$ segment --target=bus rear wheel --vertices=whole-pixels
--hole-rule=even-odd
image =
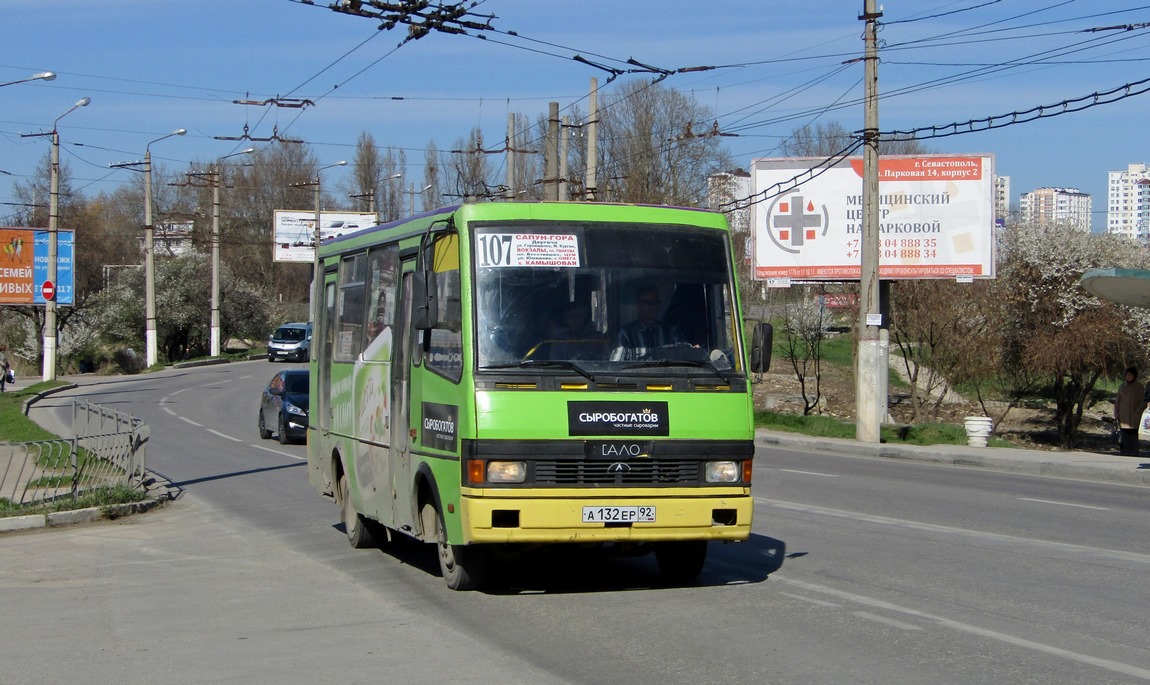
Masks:
[[[350,544],[355,549],[371,548],[377,546],[370,523],[361,516],[356,510],[350,496],[350,488],[347,475],[341,474],[339,480],[339,487],[341,499],[341,519]]]
[[[432,503],[424,504],[422,512],[422,519],[425,531],[434,531],[434,540],[437,550],[437,555],[442,576],[450,589],[460,591],[479,589],[485,577],[488,559],[487,550],[476,546],[456,545],[448,543],[444,520],[438,509]]]
[[[688,540],[682,541],[663,542],[656,544],[655,551],[656,560],[663,576],[668,582],[679,584],[691,583],[695,581],[704,566],[707,554],[707,540]]]

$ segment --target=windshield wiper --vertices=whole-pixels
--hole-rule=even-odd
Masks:
[[[725,374],[710,362],[704,362],[692,360],[680,359],[662,359],[660,360],[642,361],[627,365],[624,369],[683,366],[698,368],[704,368],[714,373],[724,381],[729,384],[731,383],[731,376]]]
[[[564,368],[575,372],[593,382],[595,382],[595,378],[588,372],[578,365],[569,361],[561,360],[526,359],[516,362],[483,366],[478,369],[482,371],[513,368],[529,368],[533,367],[548,368]]]

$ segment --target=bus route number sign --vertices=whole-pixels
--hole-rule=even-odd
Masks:
[[[617,507],[605,506],[585,506],[582,510],[582,522],[587,523],[653,523],[656,519],[656,508],[652,506],[621,506]]]
[[[580,266],[579,244],[578,237],[572,234],[550,233],[483,233],[477,235],[477,265],[482,268],[518,267],[575,268]]]

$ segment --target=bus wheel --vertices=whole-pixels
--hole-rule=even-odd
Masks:
[[[689,540],[657,543],[655,549],[656,560],[663,576],[669,582],[678,584],[694,582],[701,571],[705,562],[707,554],[707,540]]]
[[[460,591],[477,589],[482,583],[485,575],[487,563],[487,551],[483,547],[448,544],[444,520],[433,504],[424,504],[422,515],[425,531],[434,529],[439,565],[443,578],[450,589]]]
[[[339,487],[341,499],[341,519],[350,544],[353,548],[362,549],[376,546],[369,523],[356,511],[351,499],[348,478],[346,474],[341,474],[339,481]]]

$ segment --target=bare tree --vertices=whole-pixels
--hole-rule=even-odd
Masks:
[[[354,210],[362,212],[374,211],[386,218],[391,213],[381,208],[387,199],[380,194],[381,180],[385,174],[380,153],[375,144],[373,136],[368,131],[362,131],[357,141],[356,151],[352,166],[352,172],[345,185],[346,192],[354,201]]]
[[[706,199],[708,174],[731,166],[729,157],[720,144],[722,138],[714,128],[714,113],[691,97],[676,90],[642,81],[635,81],[625,85],[601,107],[599,130],[601,161],[598,174],[599,198],[610,201],[639,202],[688,206],[704,206]]]
[[[254,154],[234,157],[223,161],[221,179],[221,252],[223,261],[257,287],[264,288],[287,302],[305,302],[309,299],[310,264],[274,263],[271,258],[273,242],[273,222],[275,210],[312,210],[314,206],[314,182],[320,163],[307,144],[276,143],[261,149]],[[200,195],[203,218],[196,223],[203,250],[208,250],[207,234],[211,210],[210,189],[203,188]],[[320,206],[328,210],[346,206],[350,201],[335,201],[334,194],[324,191]]]
[[[451,194],[461,198],[486,198],[490,196],[491,169],[487,159],[488,155],[484,147],[484,140],[482,132],[479,128],[473,128],[466,139],[458,139],[452,152],[448,170],[447,186],[453,190]]]
[[[825,339],[825,308],[807,287],[798,287],[794,297],[783,309],[782,335],[781,347],[799,382],[804,404],[803,414],[808,415],[818,410],[822,399],[821,379],[822,344]]]
[[[859,136],[849,131],[838,121],[817,122],[814,126],[807,125],[794,129],[789,137],[779,145],[780,156],[803,157],[831,157],[848,148]],[[881,139],[879,145],[880,155],[908,155],[927,154],[930,150],[916,139]]]
[[[437,148],[434,142],[429,142],[425,151],[424,185],[427,189],[423,192],[425,210],[436,208],[443,204],[442,198],[443,194],[441,172]]]

